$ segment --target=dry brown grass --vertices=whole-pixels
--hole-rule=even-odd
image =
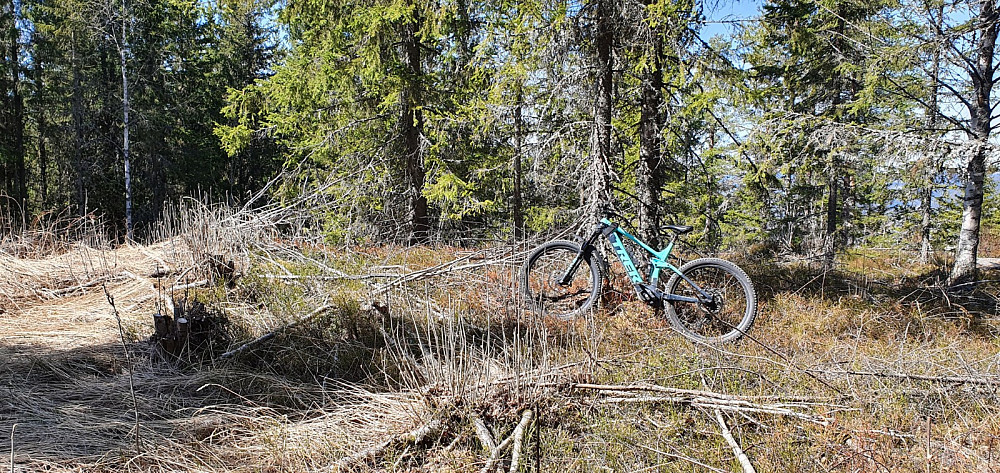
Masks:
[[[618,283],[603,312],[571,324],[537,319],[522,310],[513,282],[521,249],[501,247],[476,252],[458,248],[329,248],[314,238],[280,239],[276,230],[287,216],[273,209],[257,215],[191,204],[163,231],[161,243],[143,246],[49,244],[50,251],[3,252],[0,264],[12,276],[0,279],[0,361],[0,445],[13,445],[14,471],[336,471],[337,462],[370,448],[385,446],[342,471],[479,471],[490,457],[471,421],[481,419],[497,443],[511,435],[526,409],[535,414],[525,433],[522,471],[741,471],[730,446],[723,439],[713,411],[679,398],[652,400],[578,387],[576,383],[658,386],[711,392],[725,398],[791,405],[802,417],[750,411],[725,410],[724,420],[758,471],[927,472],[1000,470],[1000,365],[994,282],[970,294],[948,295],[934,285],[936,267],[920,267],[891,254],[869,253],[846,256],[839,272],[823,273],[801,265],[758,263],[747,266],[761,293],[761,315],[748,340],[721,347],[692,344],[677,335]],[[167,360],[145,341],[163,288],[208,279],[209,284],[177,294],[205,301],[234,324],[234,345],[294,322],[286,329],[224,361],[208,353]],[[106,286],[125,322],[132,366],[128,366],[102,286]],[[434,421],[445,427],[413,444],[403,435]],[[136,448],[128,367],[134,375],[141,444]],[[295,322],[323,304],[332,308],[308,320]],[[233,262],[236,275],[220,273],[217,262]]]

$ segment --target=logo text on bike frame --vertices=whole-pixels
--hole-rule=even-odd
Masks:
[[[612,233],[607,237],[611,245],[629,277],[633,283],[642,283],[643,279],[640,273],[639,273],[630,253],[616,234]]]

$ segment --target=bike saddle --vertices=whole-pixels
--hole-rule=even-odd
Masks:
[[[683,225],[668,225],[663,228],[676,232],[679,236],[690,232],[693,230],[693,226]]]

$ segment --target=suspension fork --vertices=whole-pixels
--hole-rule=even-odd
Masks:
[[[593,251],[593,245],[601,235],[606,236],[614,231],[614,227],[600,222],[592,233],[580,246],[580,250],[563,276],[559,279],[558,283],[563,286],[569,285],[582,260]]]

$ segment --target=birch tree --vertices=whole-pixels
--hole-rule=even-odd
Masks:
[[[971,3],[974,10],[972,36],[968,43],[972,48],[964,51],[953,45],[955,66],[963,69],[968,76],[972,86],[971,97],[959,93],[954,96],[967,107],[969,118],[968,125],[963,127],[969,138],[966,167],[961,231],[958,237],[955,261],[948,279],[949,284],[954,285],[968,282],[976,277],[984,191],[983,187],[986,174],[986,157],[989,147],[989,142],[994,126],[993,121],[995,105],[992,92],[998,81],[995,53],[998,33],[997,0],[978,0]],[[948,84],[952,91],[958,90]]]

